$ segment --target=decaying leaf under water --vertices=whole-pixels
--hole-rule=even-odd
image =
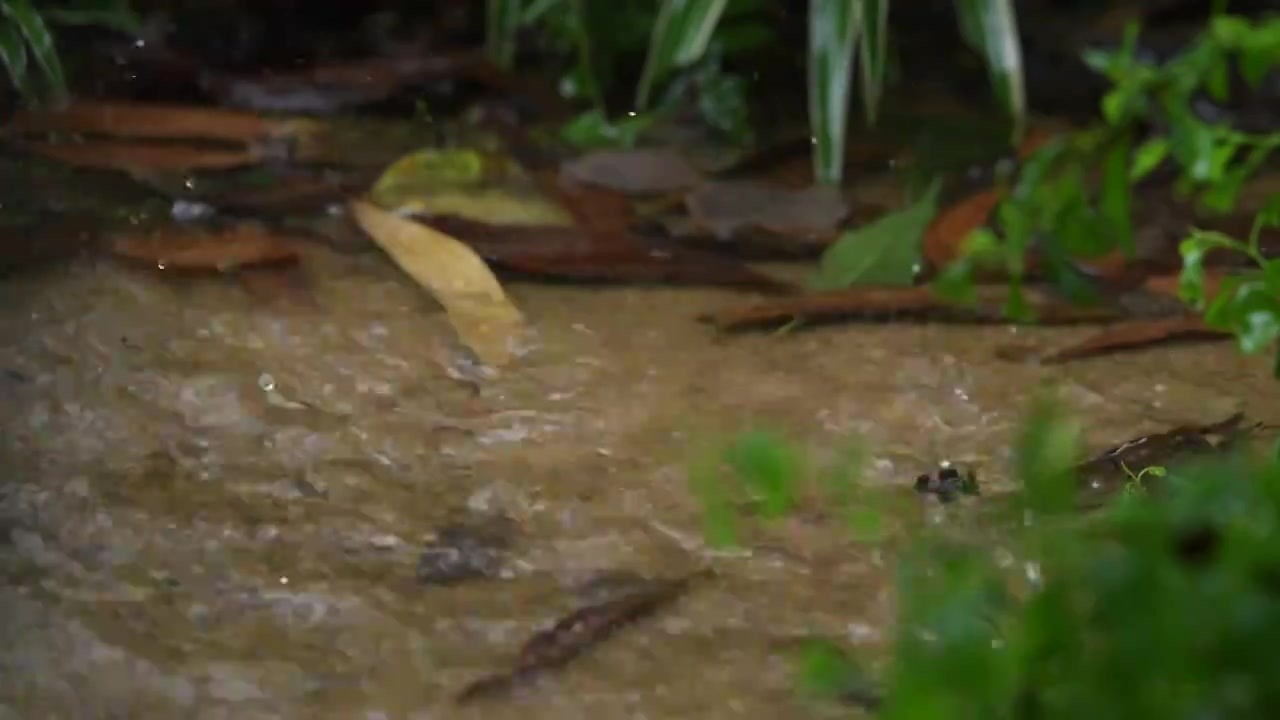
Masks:
[[[649,148],[644,149],[599,151],[587,154],[561,165],[561,174],[571,181],[606,188],[623,193],[641,195],[679,192],[695,187],[703,180],[700,174],[679,152],[668,149]]]
[[[248,145],[297,140],[320,127],[319,123],[305,119],[285,119],[265,118],[256,114],[210,108],[138,103],[104,103],[79,101],[58,109],[38,109],[24,110],[15,114],[7,128],[12,132],[23,134],[66,132],[123,138],[218,141]]]
[[[510,301],[499,283],[482,259],[464,244],[433,228],[405,219],[365,201],[354,200],[350,206],[357,223],[406,273],[427,290],[444,306],[460,340],[472,350],[484,364],[498,368],[514,358],[520,337],[526,330],[523,315]]]
[[[468,685],[455,697],[458,703],[463,704],[499,696],[546,673],[563,667],[625,626],[645,618],[680,597],[694,580],[709,574],[708,569],[676,579],[655,581],[635,592],[582,607],[561,619],[550,628],[534,635],[523,645],[510,670],[484,677]]]
[[[848,212],[848,205],[838,190],[822,186],[794,189],[749,181],[722,181],[703,184],[686,197],[686,206],[691,217],[698,226],[722,240],[732,239],[738,233],[756,229],[762,229],[790,239],[799,244],[827,244],[835,237],[838,225]]]
[[[154,230],[117,235],[110,240],[110,249],[115,255],[144,263],[161,270],[204,271],[226,272],[243,267],[295,262],[299,257],[295,241],[291,238],[277,234],[262,226],[251,223],[242,223],[219,231],[189,226],[173,225]]]
[[[92,140],[79,142],[58,142],[24,141],[19,144],[24,150],[40,156],[78,167],[129,172],[148,171],[191,171],[195,170],[214,171],[237,169],[258,164],[263,159],[255,150],[246,148],[206,147],[181,144],[162,144]]]

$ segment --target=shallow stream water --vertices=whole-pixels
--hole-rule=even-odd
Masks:
[[[1241,358],[1229,343],[1177,346],[1047,368],[993,360],[994,346],[1023,336],[1062,340],[1086,329],[1039,330],[943,325],[849,325],[783,335],[717,336],[693,316],[746,298],[728,291],[511,284],[509,291],[537,328],[537,349],[496,378],[476,380],[436,304],[379,254],[349,255],[308,247],[303,265],[314,304],[258,298],[226,279],[174,279],[99,257],[0,283],[0,616],[7,627],[0,651],[0,718],[580,718],[780,718],[811,712],[793,690],[792,640],[815,632],[874,651],[892,634],[892,558],[878,547],[852,541],[844,525],[814,515],[749,533],[742,552],[712,552],[703,545],[701,508],[685,477],[690,458],[730,432],[760,426],[778,428],[822,462],[859,437],[872,454],[865,482],[909,490],[911,479],[946,459],[975,463],[987,489],[1004,489],[1011,436],[1040,382],[1056,379],[1097,447],[1181,422],[1213,421],[1238,410],[1275,423],[1280,394],[1265,360]],[[581,661],[514,697],[459,710],[450,699],[465,683],[501,667],[528,636],[573,606],[573,589],[604,570],[668,577],[708,564],[719,571],[658,616],[620,634]],[[511,517],[517,530],[497,576],[444,586],[423,584],[415,575],[422,544],[451,522],[495,514]]]

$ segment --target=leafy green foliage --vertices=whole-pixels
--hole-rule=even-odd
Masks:
[[[1273,662],[1280,624],[1280,456],[1261,459],[1239,454],[1191,465],[1143,468],[1133,475],[1164,476],[1168,493],[1123,493],[1108,508],[1086,519],[1058,514],[1069,502],[1080,427],[1045,395],[1037,399],[1017,441],[1015,462],[1033,522],[1005,527],[1000,550],[927,528],[899,560],[898,617],[889,664],[876,683],[855,656],[828,640],[808,639],[799,652],[797,685],[809,698],[879,706],[879,716],[893,720],[948,719],[1066,720],[1076,718],[1267,717],[1280,697],[1280,666]],[[756,478],[756,487],[774,487],[798,465],[794,454],[779,447],[780,437],[751,432],[714,457],[716,465],[731,457]]]
[[[45,18],[67,25],[97,25],[127,32],[140,32],[141,22],[128,6],[127,0],[77,0],[58,7],[38,10],[30,0],[0,0],[0,59],[14,87],[29,98],[36,92],[28,77],[31,61],[41,69],[46,85],[46,93],[56,102],[65,98],[67,90],[65,77],[53,34]]]
[[[1027,160],[1011,192],[996,212],[1000,234],[985,229],[969,243],[969,250],[981,257],[967,257],[940,275],[938,289],[957,299],[965,299],[973,271],[982,265],[1003,264],[1012,277],[1010,302],[1006,310],[1013,317],[1022,317],[1021,274],[1027,256],[1034,243],[1044,258],[1051,279],[1071,296],[1087,301],[1090,292],[1075,268],[1075,259],[1096,257],[1118,248],[1128,253],[1134,250],[1131,210],[1133,186],[1158,168],[1171,164],[1178,173],[1178,189],[1212,211],[1234,208],[1243,182],[1255,174],[1280,143],[1280,131],[1256,135],[1199,119],[1193,105],[1199,92],[1223,98],[1232,61],[1242,68],[1246,78],[1256,83],[1265,71],[1280,65],[1280,19],[1249,20],[1220,14],[1187,50],[1161,66],[1137,59],[1138,28],[1131,25],[1119,50],[1086,52],[1085,60],[1114,84],[1102,103],[1103,124],[1048,143]],[[1249,322],[1259,323],[1252,337],[1261,338],[1268,324],[1256,313]],[[1210,241],[1201,233],[1195,244],[1226,241],[1221,236]],[[1261,296],[1249,301],[1258,309]],[[1143,127],[1157,128],[1144,136]]]
[[[937,201],[941,183],[935,180],[918,200],[904,209],[884,216],[864,226],[844,232],[823,254],[818,271],[811,284],[815,289],[824,290],[840,289],[860,284],[890,286],[909,286],[913,283],[920,260],[923,234],[937,211]]]
[[[725,9],[727,0],[663,0],[659,13],[654,23],[647,58],[637,90],[635,104],[637,111],[647,110],[654,87],[673,70],[694,64],[705,55],[713,33]]]
[[[1230,331],[1235,335],[1242,353],[1253,354],[1273,346],[1280,337],[1280,259],[1264,257],[1259,248],[1261,230],[1265,227],[1280,227],[1280,196],[1276,196],[1255,219],[1248,242],[1242,242],[1221,233],[1196,229],[1180,246],[1183,262],[1179,291],[1180,296],[1188,305],[1204,313],[1206,323],[1212,327]],[[1227,251],[1247,256],[1257,268],[1235,274],[1225,279],[1213,296],[1206,288],[1204,263],[1209,253],[1215,250]],[[1274,374],[1280,379],[1280,348],[1278,348]]]

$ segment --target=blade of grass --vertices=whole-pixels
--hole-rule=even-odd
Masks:
[[[863,0],[861,13],[864,20],[860,53],[861,86],[864,112],[867,124],[873,126],[878,116],[879,103],[882,96],[887,50],[887,23],[890,0]]]
[[[606,111],[601,80],[596,71],[597,64],[594,60],[596,53],[596,49],[592,36],[592,24],[588,7],[588,0],[571,0],[571,9],[573,16],[579,65],[582,69],[582,78],[585,94],[590,97],[596,109],[602,116],[606,115]]]
[[[516,47],[516,34],[521,21],[522,5],[521,0],[487,0],[486,11],[486,50],[492,62],[506,70],[511,69],[514,59]]]
[[[21,31],[26,40],[31,53],[44,72],[49,84],[54,101],[64,100],[67,93],[65,79],[52,35],[40,14],[28,0],[4,0],[0,5],[0,13],[9,18]]]
[[[1013,0],[956,0],[956,7],[961,34],[972,47],[983,55],[990,75],[994,92],[1013,121],[1013,141],[1018,142],[1022,137],[1026,121],[1026,96],[1022,55]]]
[[[693,64],[704,56],[712,36],[727,5],[727,0],[664,0],[655,23],[636,96],[636,111],[647,109],[655,88],[673,70]]]
[[[27,63],[28,59],[25,42],[19,29],[15,24],[4,22],[0,24],[0,59],[4,64],[14,88],[22,95],[26,95],[27,85]]]
[[[816,181],[836,185],[842,177],[852,59],[863,25],[863,0],[810,0],[809,17],[808,96],[811,132],[814,149],[813,161]]]

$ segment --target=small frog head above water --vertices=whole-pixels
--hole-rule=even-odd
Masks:
[[[949,503],[957,499],[962,495],[976,496],[980,494],[975,472],[970,469],[963,471],[945,462],[934,475],[922,474],[915,479],[914,490],[921,495],[935,495],[941,503]]]

